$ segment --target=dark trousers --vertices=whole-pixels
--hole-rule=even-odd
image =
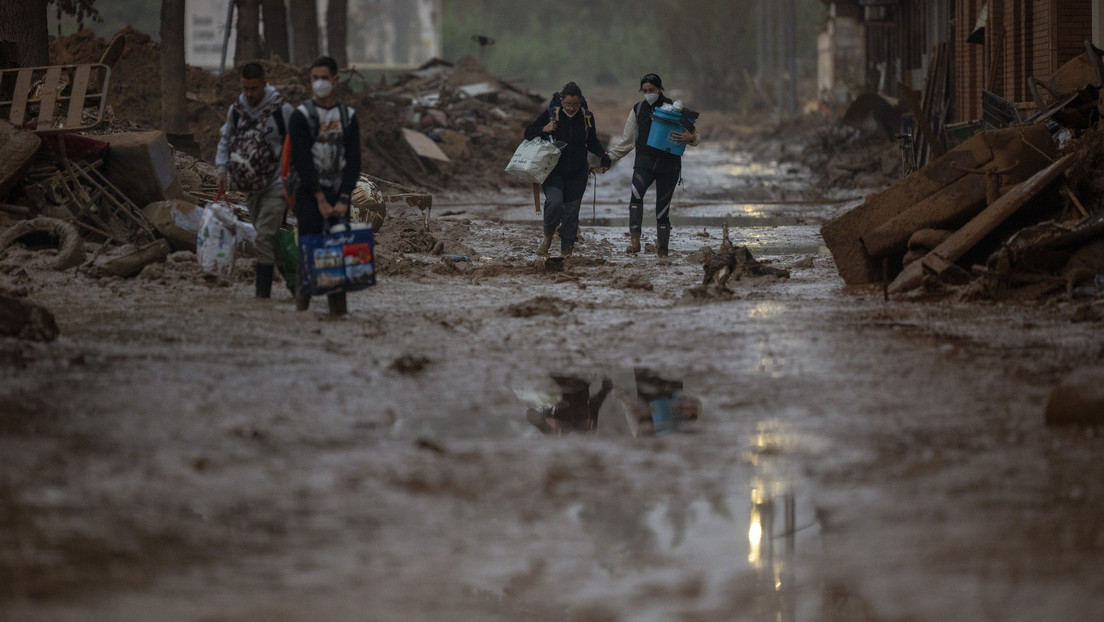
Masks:
[[[588,174],[585,170],[581,174],[570,177],[559,175],[554,169],[542,186],[546,198],[543,213],[545,235],[550,237],[559,227],[559,234],[562,241],[575,242],[578,236],[579,211],[588,180]]]
[[[680,171],[656,172],[650,169],[640,168],[634,168],[632,184],[632,196],[630,200],[630,205],[643,205],[644,195],[653,182],[656,184],[656,204],[655,208],[657,225],[669,228],[670,224],[670,205],[674,191],[680,177]],[[639,232],[640,225],[638,223],[635,231]]]
[[[328,219],[322,217],[314,194],[301,189],[296,193],[294,211],[297,220],[298,234],[315,235],[324,233],[327,224],[333,224],[342,219],[332,217]],[[323,188],[327,201],[332,205],[338,200],[338,191]]]

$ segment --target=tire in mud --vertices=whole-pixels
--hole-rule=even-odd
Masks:
[[[84,260],[83,240],[75,227],[64,221],[53,218],[40,217],[19,222],[0,234],[0,255],[13,244],[21,240],[38,244],[47,243],[56,245],[58,255],[48,266],[54,270],[61,271],[80,265]]]

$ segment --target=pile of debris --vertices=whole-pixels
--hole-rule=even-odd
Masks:
[[[522,91],[488,73],[470,56],[453,64],[437,59],[388,83],[371,83],[354,69],[343,71],[338,96],[356,111],[361,130],[363,172],[427,191],[499,188],[514,185],[502,171],[521,138],[524,126],[539,114],[543,98]],[[127,43],[112,72],[105,132],[160,128],[160,45],[143,33],[128,28],[115,35]],[[213,162],[218,140],[218,129],[225,121],[228,108],[240,94],[240,75],[232,68],[219,77],[190,66],[187,72],[187,117],[191,137],[174,137],[174,146],[205,162]],[[88,29],[51,42],[51,61],[60,64],[97,62],[109,45]],[[277,60],[263,60],[267,79],[291,104],[299,105],[310,93],[306,69]]]
[[[1104,228],[1100,211],[1100,148],[1104,138],[1104,128],[1094,127],[1060,149],[1046,122],[979,132],[935,161],[822,227],[822,233],[842,278],[849,284],[883,284],[887,295],[917,290],[960,291],[965,297],[990,299],[1033,298],[1059,290],[1073,296],[1086,293],[1083,284],[1104,273]]]
[[[149,267],[185,261],[177,255],[193,253],[205,203],[215,199],[217,173],[212,163],[228,109],[241,92],[236,70],[217,77],[194,67],[187,70],[187,116],[190,134],[168,136],[161,130],[160,47],[148,36],[128,27],[106,43],[87,30],[51,42],[52,67],[0,69],[0,260],[10,267],[32,257],[46,269],[78,269],[94,275],[130,278]],[[370,84],[354,70],[345,72],[338,96],[356,110],[361,129],[363,172],[352,200],[351,218],[383,228],[388,204],[399,202],[422,210],[424,223],[401,221],[393,234],[398,248],[416,238],[415,250],[442,254],[444,244],[427,231],[432,195],[426,190],[477,190],[514,184],[503,171],[526,126],[544,105],[540,97],[522,91],[489,75],[470,57],[455,65],[437,60],[390,83]],[[53,336],[42,313],[24,302],[0,305],[0,334]],[[310,93],[304,68],[266,59],[266,77],[292,104],[302,101]],[[231,192],[228,198],[241,222],[239,241],[243,257],[251,256],[252,229],[240,194]],[[381,268],[387,265],[386,254],[377,255]]]
[[[927,119],[943,118],[914,101],[910,107],[928,148],[917,161],[923,167],[851,211],[825,224],[821,230],[841,275],[848,284],[883,283],[887,295],[918,289],[961,289],[966,297],[991,299],[1034,298],[1061,291],[1070,297],[1104,298],[1104,127],[1100,122],[1104,104],[1099,95],[1104,85],[1104,52],[1086,41],[1085,52],[1063,65],[1048,81],[1030,80],[1035,112],[1024,119],[1020,106],[986,90],[981,93],[983,120],[963,125],[953,141],[934,132]],[[849,110],[844,122],[858,128],[862,122],[889,133],[901,119],[881,98],[872,97]],[[941,141],[952,143],[946,152]]]

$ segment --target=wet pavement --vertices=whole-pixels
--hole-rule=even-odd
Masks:
[[[342,620],[615,621],[723,620],[825,622],[1087,619],[1104,608],[1104,491],[1100,436],[1089,430],[1047,430],[1041,417],[1048,390],[1068,368],[1098,360],[1103,347],[1096,325],[1070,322],[1066,303],[1011,306],[883,299],[879,290],[844,288],[820,239],[817,224],[848,205],[807,196],[801,171],[756,165],[704,149],[686,158],[688,188],[675,194],[678,217],[730,220],[732,240],[791,276],[733,281],[729,293],[705,300],[685,295],[703,276],[694,252],[721,243],[717,220],[676,225],[670,258],[625,255],[616,198],[628,188],[625,169],[600,179],[596,213],[614,226],[583,224],[584,240],[556,273],[530,270],[539,232],[526,189],[482,203],[435,201],[435,234],[453,231],[475,252],[451,268],[430,254],[396,257],[373,289],[349,295],[349,318],[295,312],[289,297],[258,303],[247,280],[219,288],[200,279],[83,282],[79,276],[36,272],[35,297],[57,312],[64,339],[51,346],[19,348],[19,365],[4,368],[0,500],[0,620],[157,620],[168,621]]]

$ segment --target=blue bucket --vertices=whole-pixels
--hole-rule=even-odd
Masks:
[[[652,113],[652,121],[647,143],[651,147],[676,155],[682,155],[685,149],[685,144],[674,142],[670,134],[683,131],[681,124],[683,120],[680,112],[657,109]],[[694,124],[692,119],[689,124]]]

